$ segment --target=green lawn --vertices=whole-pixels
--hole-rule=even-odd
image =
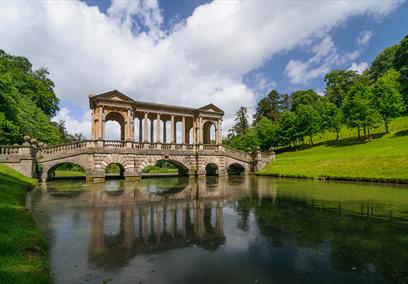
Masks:
[[[377,131],[379,138],[375,138],[370,142],[362,143],[355,137],[344,138],[339,141],[330,140],[319,143],[319,145],[308,149],[278,154],[276,161],[272,162],[258,173],[262,175],[278,175],[294,177],[324,177],[340,179],[375,180],[379,181],[402,182],[408,182],[408,117],[402,117],[395,120],[391,125],[391,133],[386,135],[379,134],[381,130]],[[342,133],[353,135],[345,129]],[[327,134],[327,138],[331,134]]]
[[[22,175],[6,166],[0,164],[0,283],[51,283],[50,270],[48,259],[48,247],[42,236],[42,232],[37,228],[32,216],[29,211],[25,208],[25,195],[28,189],[35,185],[36,181]]]
[[[176,168],[164,168],[156,166],[148,166],[142,171],[145,173],[155,174],[168,173],[178,173],[178,169]]]

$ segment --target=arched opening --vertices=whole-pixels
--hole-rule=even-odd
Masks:
[[[234,163],[230,165],[227,170],[229,176],[230,175],[241,175],[245,173],[245,169],[241,164],[237,163]]]
[[[214,163],[210,163],[208,164],[207,164],[205,168],[206,174],[206,176],[213,176],[218,175],[218,166]]]
[[[116,112],[111,112],[106,115],[105,120],[105,136],[104,134],[105,139],[112,140],[119,140],[124,141],[125,139],[125,123],[124,118],[120,113]],[[119,123],[119,128],[118,126]]]
[[[145,177],[159,177],[180,176],[188,176],[188,168],[186,167],[182,164],[176,161],[167,159],[163,159],[158,161],[153,165],[146,166],[142,171],[142,176]]]
[[[203,128],[203,143],[206,144],[216,144],[216,129],[215,125],[212,121],[208,121],[204,123]]]
[[[124,176],[124,168],[121,164],[117,163],[112,163],[108,165],[107,166],[105,169],[106,179],[122,179]]]
[[[66,162],[55,165],[48,170],[47,175],[47,179],[49,180],[64,179],[85,179],[85,169],[81,166],[78,164]]]

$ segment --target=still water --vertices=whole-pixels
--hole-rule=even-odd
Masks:
[[[124,183],[120,181],[109,181],[104,184],[91,184],[79,181],[55,181],[37,188],[27,197],[27,205],[50,239],[53,275],[56,283],[318,283],[408,283],[408,187],[280,179],[255,177],[243,178],[224,178],[209,177],[199,180],[178,178],[144,179],[136,183]]]

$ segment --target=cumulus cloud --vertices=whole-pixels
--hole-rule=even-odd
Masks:
[[[326,33],[352,16],[363,15],[382,17],[390,13],[401,2],[395,1],[338,1],[332,2],[312,1],[215,1],[197,7],[191,16],[167,28],[163,28],[163,16],[156,0],[147,1],[114,1],[105,15],[99,9],[78,1],[12,1],[0,3],[0,30],[1,48],[11,53],[28,57],[36,67],[45,66],[49,69],[51,79],[55,82],[57,95],[62,99],[69,101],[84,109],[88,106],[88,94],[117,89],[137,100],[177,104],[196,107],[212,102],[225,110],[224,133],[231,126],[234,112],[243,104],[253,110],[256,102],[255,92],[243,82],[243,75],[258,68],[277,53],[295,48],[322,32]],[[287,74],[296,81],[303,82],[299,78],[307,73],[308,80],[324,73],[328,66],[309,67],[318,62],[332,60],[334,47],[330,36],[325,36],[321,42],[321,46],[314,46],[314,62],[293,61],[288,68]],[[85,117],[75,123],[66,125],[71,132],[76,132],[82,121],[86,126]],[[72,118],[68,110],[63,109],[58,114],[67,121]],[[91,130],[81,129],[86,134]]]
[[[349,69],[349,70],[353,70],[357,72],[358,74],[362,74],[369,66],[367,62],[363,62],[359,63],[353,62],[350,68]]]

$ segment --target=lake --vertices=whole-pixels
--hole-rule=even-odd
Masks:
[[[133,184],[113,179],[99,185],[81,181],[55,181],[40,185],[27,196],[27,205],[50,241],[50,250],[53,276],[56,283],[316,283],[408,283],[408,186],[313,181],[309,180],[283,179],[264,177],[210,177],[195,179],[173,177],[169,178],[147,178]]]

